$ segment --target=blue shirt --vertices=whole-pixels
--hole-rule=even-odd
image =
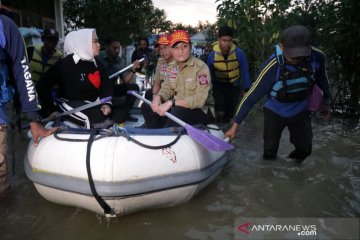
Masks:
[[[278,75],[277,73],[279,66],[275,53],[270,58],[263,63],[258,73],[255,81],[250,89],[244,96],[240,103],[235,115],[234,121],[239,124],[240,124],[247,115],[253,106],[255,104],[264,97],[268,96],[264,106],[282,117],[288,118],[294,116],[303,111],[307,111],[308,99],[296,102],[288,103],[281,102],[274,98],[270,97],[270,93],[274,84],[277,80]],[[316,66],[314,76],[316,84],[323,90],[325,102],[329,97],[329,84],[326,72],[326,62],[324,53],[312,46],[311,61],[315,61]]]

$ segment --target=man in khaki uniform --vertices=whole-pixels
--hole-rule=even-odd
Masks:
[[[159,128],[164,127],[162,122],[161,118],[165,115],[165,112],[169,111],[174,115],[191,125],[198,124],[205,124],[210,122],[211,115],[206,104],[211,96],[211,82],[209,69],[205,63],[191,55],[191,45],[189,36],[187,32],[183,30],[177,30],[170,35],[170,39],[171,52],[176,62],[168,65],[167,69],[166,78],[162,84],[158,93],[153,96],[151,107],[145,106],[142,108],[147,128]],[[178,125],[170,120],[164,126],[166,127]]]

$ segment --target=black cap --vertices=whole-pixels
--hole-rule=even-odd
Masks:
[[[305,27],[301,25],[296,25],[288,28],[283,31],[280,41],[283,46],[283,50],[286,57],[291,58],[297,57],[308,56],[311,54],[311,36],[309,30]]]
[[[52,38],[57,39],[59,38],[59,34],[58,33],[55,29],[51,28],[48,28],[44,30],[42,34],[42,37],[45,38]]]

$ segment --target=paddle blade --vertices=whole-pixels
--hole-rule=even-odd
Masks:
[[[101,103],[106,103],[111,101],[112,99],[112,97],[110,96],[108,97],[106,97],[99,100]]]
[[[234,147],[233,145],[220,138],[217,137],[209,133],[195,128],[190,125],[187,124],[184,126],[187,131],[187,133],[192,139],[200,144],[204,147],[212,151],[224,151],[233,149]]]

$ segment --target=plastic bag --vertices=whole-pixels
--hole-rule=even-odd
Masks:
[[[308,105],[308,110],[312,112],[316,112],[321,110],[323,103],[323,92],[320,87],[316,84],[314,84],[312,88],[311,92],[309,96]]]

